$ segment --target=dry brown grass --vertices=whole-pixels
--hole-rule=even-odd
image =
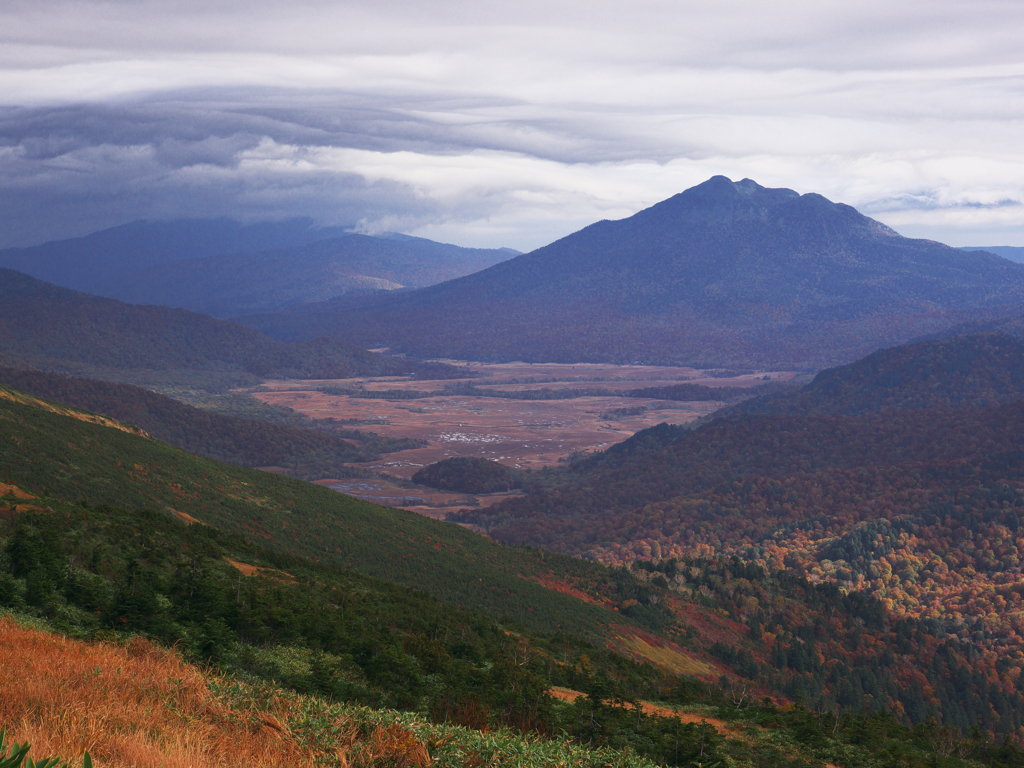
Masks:
[[[41,507],[30,504],[19,504],[16,500],[35,500],[36,497],[13,485],[0,483],[0,498],[6,506],[4,517],[8,517],[12,514],[26,512],[44,512],[48,510]]]
[[[175,514],[188,525],[195,524],[203,524],[201,521],[186,513],[178,510],[174,510]]]
[[[425,744],[417,738],[415,734],[397,722],[386,726],[379,726],[370,734],[369,738],[350,753],[349,758],[354,768],[368,768],[372,766],[387,766],[391,768],[424,768],[430,764],[431,760]]]
[[[11,495],[18,499],[31,499],[36,498],[31,494],[27,493],[16,486],[3,483],[0,483],[0,496]]]
[[[733,735],[733,730],[726,721],[716,718],[682,711],[658,705],[641,700],[640,705],[642,710],[645,714],[668,718],[677,718],[684,723],[696,723],[705,722],[714,726],[717,730]],[[586,694],[574,690],[561,687],[554,687],[548,691],[555,698],[571,702]],[[624,701],[623,706],[627,709],[632,709],[634,704]]]
[[[298,583],[292,574],[274,569],[256,566],[240,562],[225,558],[226,562],[247,577],[253,577],[263,575],[281,582],[291,584]]]
[[[625,627],[619,627],[619,632],[612,637],[610,645],[617,653],[643,661],[650,662],[677,675],[688,675],[707,680],[716,680],[723,673],[711,664],[692,655],[680,646],[648,633]]]
[[[86,749],[101,768],[137,767],[196,768],[228,766],[312,766],[316,755],[296,743],[270,701],[265,709],[238,714],[213,696],[201,671],[182,662],[175,654],[135,637],[124,646],[107,643],[83,643],[21,626],[7,618],[0,618],[0,670],[4,671],[0,693],[0,725],[7,727],[9,740],[32,743],[31,756],[58,756],[77,761]]]

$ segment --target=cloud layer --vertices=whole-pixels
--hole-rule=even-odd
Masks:
[[[352,224],[366,231],[399,230],[467,245],[536,247],[598,219],[623,217],[718,173],[820,194],[855,206],[906,234],[961,244],[1024,244],[1024,56],[1016,35],[1024,26],[1024,7],[1017,3],[901,2],[650,2],[628,7],[612,2],[390,2],[19,2],[0,8],[0,247],[73,236],[134,219],[221,215],[250,219],[310,215],[325,224]]]

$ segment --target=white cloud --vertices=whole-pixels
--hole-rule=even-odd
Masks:
[[[0,112],[0,220],[11,244],[74,234],[134,218],[211,213],[242,216],[313,215],[328,223],[362,222],[367,229],[398,227],[459,242],[531,248],[599,218],[625,216],[717,173],[825,194],[918,235],[1024,245],[1024,206],[1004,204],[1023,201],[1024,57],[1017,38],[1024,21],[1024,6],[1015,2],[908,1],[646,2],[632,5],[578,0],[537,2],[309,2],[8,0],[0,10]]]

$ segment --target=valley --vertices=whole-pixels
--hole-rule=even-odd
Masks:
[[[165,301],[218,314],[260,310],[237,323],[181,308],[133,305],[56,286],[4,268],[0,275],[0,611],[93,642],[140,637],[226,676],[380,712],[390,709],[486,734],[505,727],[531,741],[617,749],[619,757],[580,765],[695,764],[932,768],[1024,766],[1024,400],[1024,271],[996,257],[906,238],[825,198],[716,178],[624,221],[601,222],[530,254],[480,253],[501,263],[431,287],[378,294],[357,289],[324,301],[315,300],[338,242],[288,245],[236,259],[211,254],[202,298]],[[366,247],[377,265],[400,244],[414,273],[469,255],[426,241],[347,239]],[[158,285],[192,255],[170,248],[149,266]],[[136,280],[112,251],[108,276]],[[249,287],[235,295],[222,288],[248,269]],[[469,754],[451,765],[480,768],[492,759]],[[276,279],[302,253],[309,269]],[[427,738],[420,753],[433,759],[439,746]]]
[[[390,453],[380,459],[350,465],[382,477],[317,480],[319,484],[384,505],[401,507],[442,519],[451,510],[495,503],[509,494],[470,496],[410,485],[411,476],[424,466],[452,457],[482,457],[514,468],[536,470],[567,463],[571,458],[600,451],[660,422],[684,426],[712,413],[736,397],[736,390],[751,391],[769,381],[777,384],[797,381],[801,375],[792,371],[741,372],[677,367],[598,364],[511,363],[497,364],[443,360],[466,372],[466,379],[427,380],[392,377],[364,377],[336,380],[269,380],[251,395],[267,405],[289,408],[313,420],[333,419],[353,428],[371,430],[387,438],[405,438],[428,443],[422,446]],[[671,387],[681,382],[725,391],[721,400],[681,401],[622,395],[640,389]],[[468,386],[473,395],[446,394]]]

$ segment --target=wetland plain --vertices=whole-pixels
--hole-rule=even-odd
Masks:
[[[688,424],[726,405],[724,400],[680,401],[622,395],[630,390],[690,383],[709,387],[752,388],[764,383],[792,381],[798,374],[791,371],[743,372],[640,365],[525,363],[483,363],[445,360],[466,369],[466,379],[430,381],[391,377],[301,381],[271,380],[252,395],[267,404],[288,407],[313,419],[332,419],[341,424],[387,436],[412,438],[426,443],[419,447],[386,455],[381,460],[358,465],[376,477],[320,480],[319,484],[386,505],[407,508],[442,519],[452,509],[494,503],[508,494],[473,496],[443,492],[410,483],[413,474],[426,465],[452,457],[489,458],[511,467],[536,470],[566,462],[573,456],[604,449],[658,423]],[[472,394],[452,394],[461,386]]]

